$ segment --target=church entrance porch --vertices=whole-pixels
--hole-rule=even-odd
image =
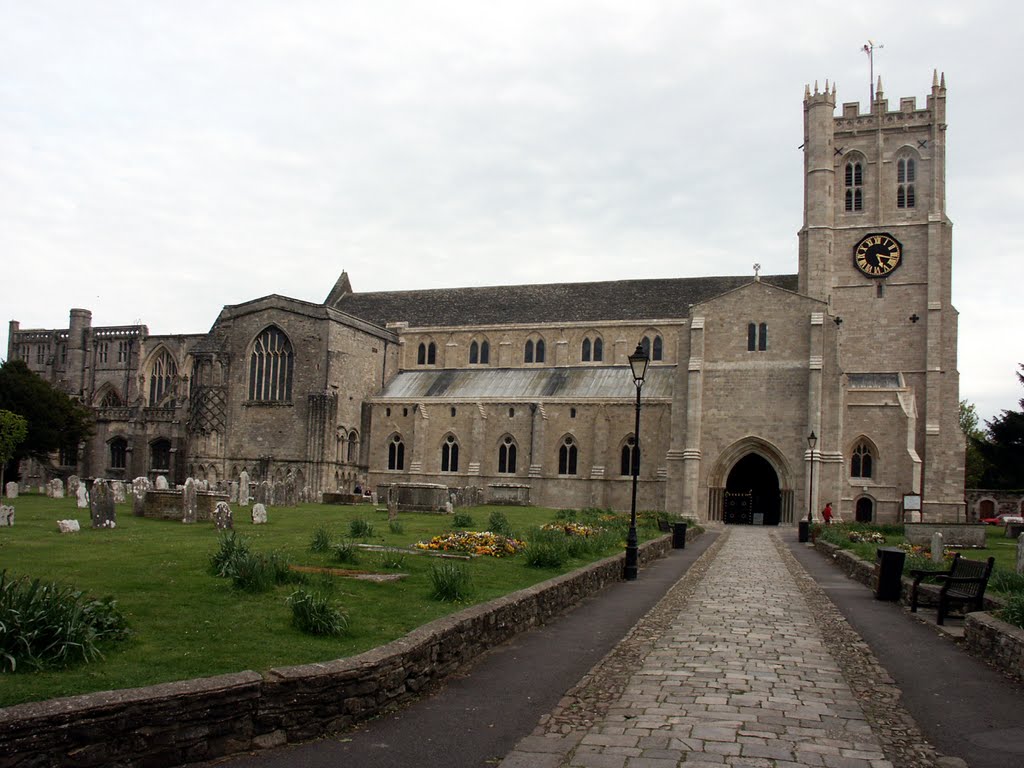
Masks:
[[[778,477],[773,468],[763,457],[752,453],[742,458],[729,473],[724,496],[724,523],[731,524],[777,525],[781,518],[781,501]]]

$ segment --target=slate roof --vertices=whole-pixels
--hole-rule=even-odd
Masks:
[[[379,397],[416,400],[431,398],[447,398],[455,400],[478,400],[485,399],[511,401],[520,399],[569,398],[577,401],[592,398],[612,398],[629,401],[635,397],[636,391],[628,366],[577,366],[559,368],[471,369],[419,370],[400,372]],[[649,366],[643,389],[643,398],[671,398],[675,366]]]
[[[333,306],[346,313],[381,326],[395,322],[407,322],[410,327],[499,325],[562,322],[577,324],[598,321],[626,321],[687,318],[690,306],[753,282],[752,276],[678,278],[484,287],[337,294],[332,290]],[[790,291],[797,291],[797,275],[761,276],[762,281]]]

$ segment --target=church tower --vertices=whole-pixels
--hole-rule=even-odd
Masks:
[[[806,88],[804,103],[805,194],[803,226],[799,234],[799,292],[826,302],[838,333],[843,413],[822,416],[835,435],[824,435],[823,464],[834,463],[831,474],[834,491],[850,509],[864,512],[902,502],[903,496],[921,495],[924,520],[963,518],[963,441],[958,422],[957,314],[951,303],[951,223],[945,212],[946,80],[935,73],[925,108],[919,108],[914,97],[899,99],[898,108],[891,110],[879,77],[868,114],[861,113],[859,103],[845,103],[836,117],[836,89]],[[894,462],[902,469],[895,474],[882,471]],[[866,475],[857,459],[870,456]]]

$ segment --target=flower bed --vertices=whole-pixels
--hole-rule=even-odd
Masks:
[[[573,522],[559,522],[557,523],[551,523],[541,526],[541,530],[548,531],[560,531],[570,536],[590,537],[602,533],[605,529]]]
[[[502,557],[514,555],[521,551],[526,547],[525,543],[517,539],[488,531],[481,532],[469,531],[459,531],[436,536],[428,541],[417,542],[414,547],[423,550],[464,552],[469,554]]]

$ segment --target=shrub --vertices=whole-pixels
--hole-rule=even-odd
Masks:
[[[326,525],[320,525],[314,530],[309,547],[309,551],[317,553],[329,551],[331,544],[331,534]]]
[[[473,587],[470,572],[465,566],[450,562],[445,562],[432,565],[430,574],[432,586],[431,595],[433,599],[445,602],[457,602],[469,598],[473,592]]]
[[[1009,599],[1004,608],[995,612],[996,617],[1008,623],[1024,629],[1024,594],[1015,594]]]
[[[337,561],[345,563],[354,563],[358,561],[358,549],[353,541],[344,538],[340,543],[334,545],[333,548]]]
[[[404,534],[404,527],[403,523],[396,519],[394,520],[389,520],[389,529],[391,533],[396,534]]]
[[[373,535],[374,528],[371,522],[364,519],[355,519],[350,522],[349,530],[352,538],[367,539]]]
[[[471,514],[460,512],[454,514],[452,522],[453,527],[464,530],[471,529],[475,526]]]
[[[129,634],[127,622],[111,598],[99,600],[87,597],[72,587],[43,582],[38,579],[31,581],[26,577],[10,578],[4,569],[0,574],[0,672],[35,671],[50,667],[64,667],[77,662],[90,662],[102,656],[98,646],[101,642],[120,640]]]
[[[508,536],[512,535],[511,525],[506,515],[499,511],[493,511],[489,517],[489,530],[494,533]]]
[[[390,570],[404,570],[407,556],[404,552],[400,552],[389,550],[385,550],[379,553],[377,560],[377,564],[379,568]]]
[[[347,613],[339,606],[333,605],[329,597],[322,592],[299,589],[286,598],[292,613],[292,625],[307,634],[330,636],[337,636],[347,631],[349,623]]]
[[[1019,574],[1013,571],[996,568],[993,572],[990,581],[990,585],[993,591],[1007,594],[1022,593],[1024,596],[1024,574]]]
[[[536,529],[531,537],[526,550],[526,561],[529,566],[539,568],[561,568],[570,556],[567,538],[561,531]]]
[[[225,575],[231,578],[235,587],[244,591],[255,593],[267,592],[277,584],[276,570],[268,558],[260,553],[252,552],[247,550],[233,558],[230,564],[230,569]]]
[[[229,576],[233,569],[233,561],[238,557],[249,552],[248,544],[244,538],[237,535],[232,529],[231,533],[220,535],[218,550],[211,557],[211,572],[215,575],[222,577]]]

